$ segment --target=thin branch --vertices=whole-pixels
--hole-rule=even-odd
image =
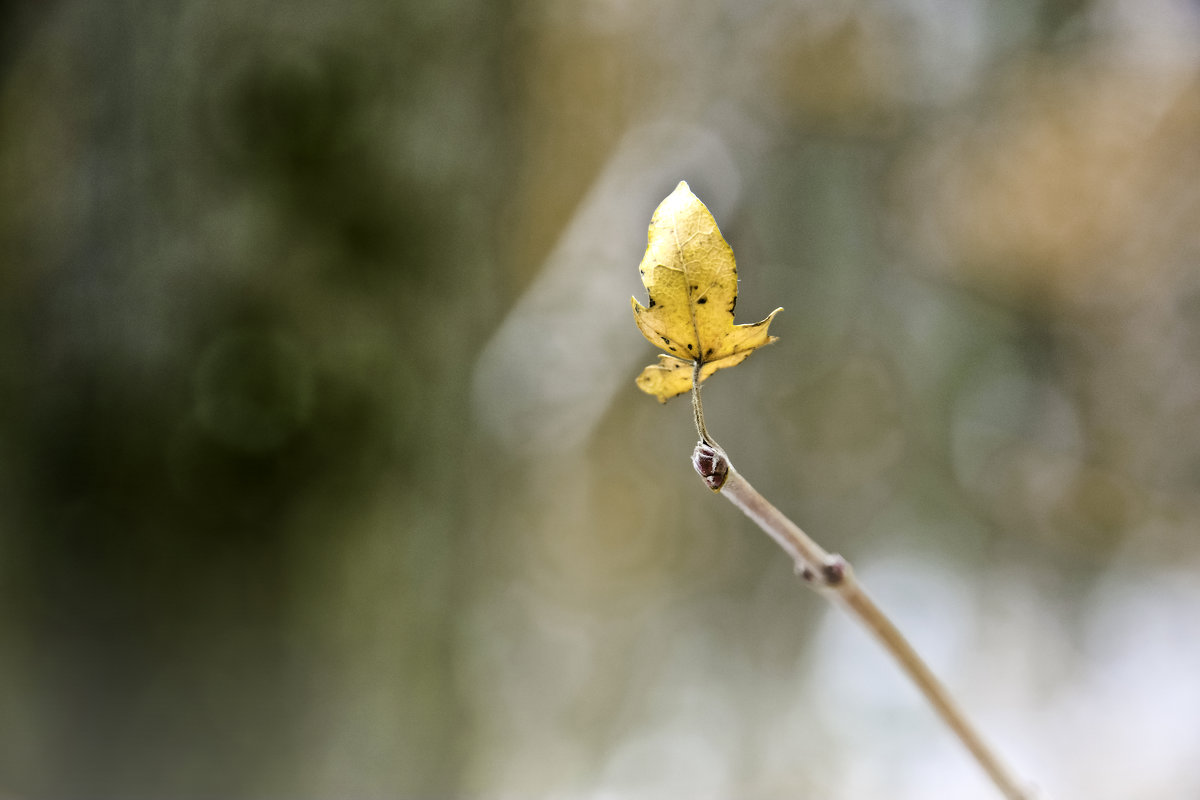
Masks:
[[[795,563],[796,571],[818,592],[837,602],[871,632],[913,682],[1008,800],[1033,800],[1040,797],[1032,787],[1025,786],[983,739],[945,687],[898,629],[863,589],[850,566],[841,556],[828,553],[758,492],[735,470],[722,449],[703,436],[692,457],[696,470],[711,488],[726,497],[778,543]],[[698,393],[694,391],[694,401],[698,401]]]

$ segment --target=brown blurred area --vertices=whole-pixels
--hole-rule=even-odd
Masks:
[[[1058,797],[1167,799],[1200,793],[1200,636],[1200,7],[1184,0],[918,0],[417,3],[101,2],[62,0],[0,7],[0,798],[760,798],[993,797],[992,789],[868,638],[801,586],[771,542],[701,484],[687,465],[695,435],[685,400],[660,406],[632,384],[654,355],[628,314],[651,211],[681,179],[710,206],[739,258],[743,322],[783,305],[776,344],[705,385],[709,427],[747,478],[828,548],[843,553],[1013,764]]]

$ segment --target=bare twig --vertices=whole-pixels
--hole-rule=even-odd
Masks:
[[[1003,795],[1010,800],[1034,800],[1041,797],[1032,787],[1024,786],[982,737],[943,685],[906,639],[862,587],[848,562],[839,555],[829,553],[769,502],[734,469],[723,449],[712,440],[706,431],[699,395],[699,363],[695,365],[692,397],[699,440],[693,455],[693,464],[708,486],[728,499],[777,542],[794,561],[796,571],[813,588],[844,608],[871,632],[913,682],[938,714],[973,756]]]

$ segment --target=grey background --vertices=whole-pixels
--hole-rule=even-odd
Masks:
[[[828,547],[844,554],[1014,765],[1061,797],[1168,799],[1200,793],[1200,637],[1200,499],[1200,179],[1200,18],[1193,2],[762,1],[233,2],[61,0],[4,4],[0,24],[0,798],[529,798],[993,797],[979,773],[867,638],[799,585],[773,544],[700,484],[687,463],[694,437],[685,400],[661,407],[632,384],[656,353],[636,332],[628,306],[652,208],[683,178],[713,210],[739,259],[744,322],[783,305],[774,344],[707,386],[708,426],[753,483]]]

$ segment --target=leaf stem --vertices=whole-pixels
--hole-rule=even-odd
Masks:
[[[694,359],[693,364],[692,395],[692,404],[696,428],[700,440],[706,444],[720,449],[709,435],[706,429],[700,392],[702,362]]]
[[[1032,788],[1024,785],[986,742],[945,687],[894,624],[865,591],[850,566],[841,556],[829,553],[762,496],[732,465],[723,451],[710,442],[700,441],[692,458],[697,470],[709,486],[727,498],[778,543],[793,560],[798,574],[815,590],[840,605],[872,633],[970,753],[1003,795],[1010,800],[1032,800],[1041,796]],[[698,401],[698,391],[693,387],[694,403]]]

